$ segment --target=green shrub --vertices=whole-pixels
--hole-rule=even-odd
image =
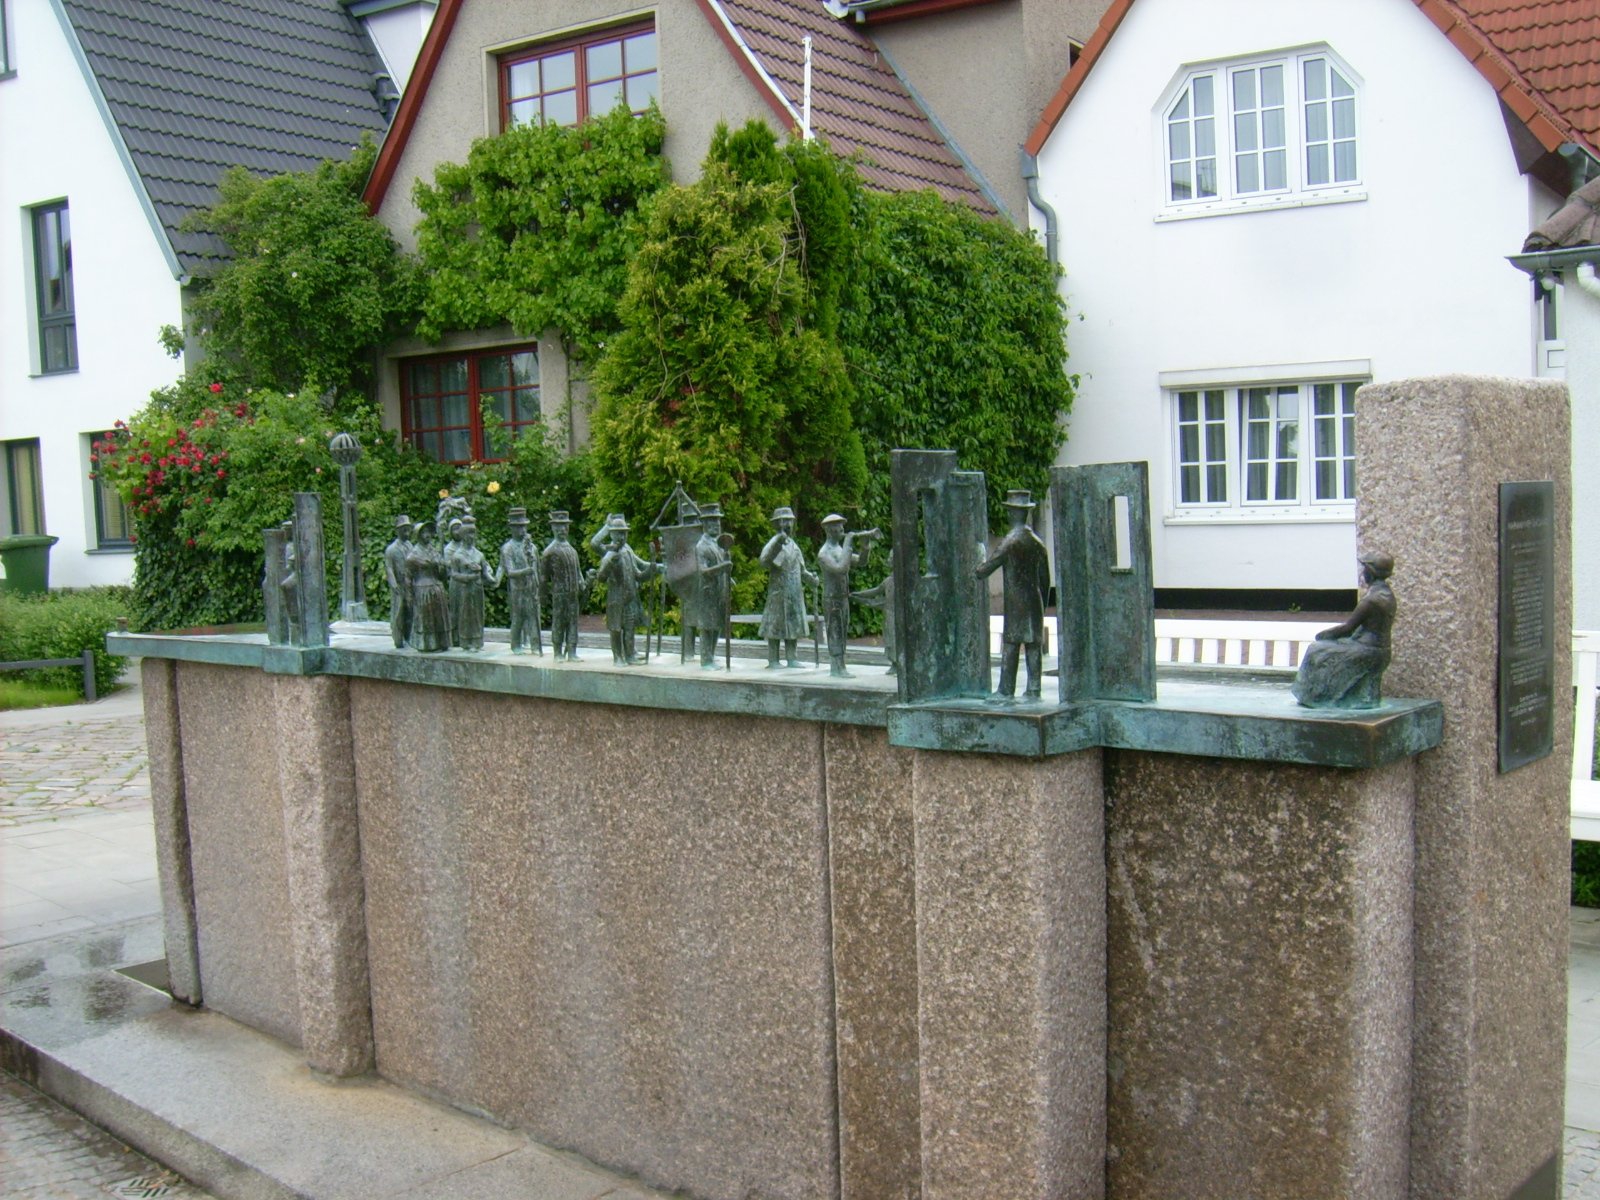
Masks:
[[[39,596],[16,596],[0,592],[0,661],[80,657],[85,647],[94,651],[97,694],[106,695],[120,674],[126,660],[105,650],[105,635],[116,628],[117,617],[129,617],[130,592],[125,588],[99,588],[80,591],[55,591]],[[25,672],[20,676],[53,687],[69,688],[82,695],[82,668],[62,667]]]

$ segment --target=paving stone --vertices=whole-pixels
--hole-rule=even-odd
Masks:
[[[0,1073],[0,1172],[5,1196],[26,1200],[106,1200],[106,1196],[153,1198],[164,1200],[211,1200],[209,1196],[10,1075]]]

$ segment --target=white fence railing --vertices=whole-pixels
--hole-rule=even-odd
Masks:
[[[1594,761],[1597,687],[1600,683],[1600,632],[1574,632],[1573,655],[1574,683],[1576,690],[1573,760],[1571,774],[1571,837],[1576,840],[1600,841],[1600,782],[1592,778]]]

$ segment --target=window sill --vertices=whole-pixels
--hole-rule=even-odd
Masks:
[[[1369,196],[1364,188],[1351,187],[1253,198],[1221,200],[1164,209],[1153,217],[1154,222],[1159,223],[1263,211],[1304,208],[1365,201]]]
[[[90,556],[109,555],[132,555],[137,547],[131,543],[126,544],[113,544],[89,548],[85,550],[85,554]]]
[[[1352,524],[1355,519],[1355,507],[1330,505],[1325,508],[1314,509],[1266,507],[1248,510],[1235,508],[1188,512],[1170,512],[1163,517],[1163,525],[1171,526],[1248,525],[1275,524]]]
[[[29,378],[42,379],[73,375],[79,373],[79,367],[75,366],[73,367],[50,371],[41,371],[32,373]]]

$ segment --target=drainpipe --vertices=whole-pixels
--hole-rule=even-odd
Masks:
[[[1042,213],[1045,219],[1045,245],[1048,261],[1053,266],[1058,265],[1058,219],[1054,208],[1044,200],[1039,190],[1037,157],[1022,149],[1020,153],[1022,178],[1025,182],[1028,197],[1031,204]]]
[[[1585,261],[1579,263],[1576,269],[1576,278],[1579,285],[1584,291],[1600,299],[1600,279],[1597,275],[1595,263],[1591,261]]]

